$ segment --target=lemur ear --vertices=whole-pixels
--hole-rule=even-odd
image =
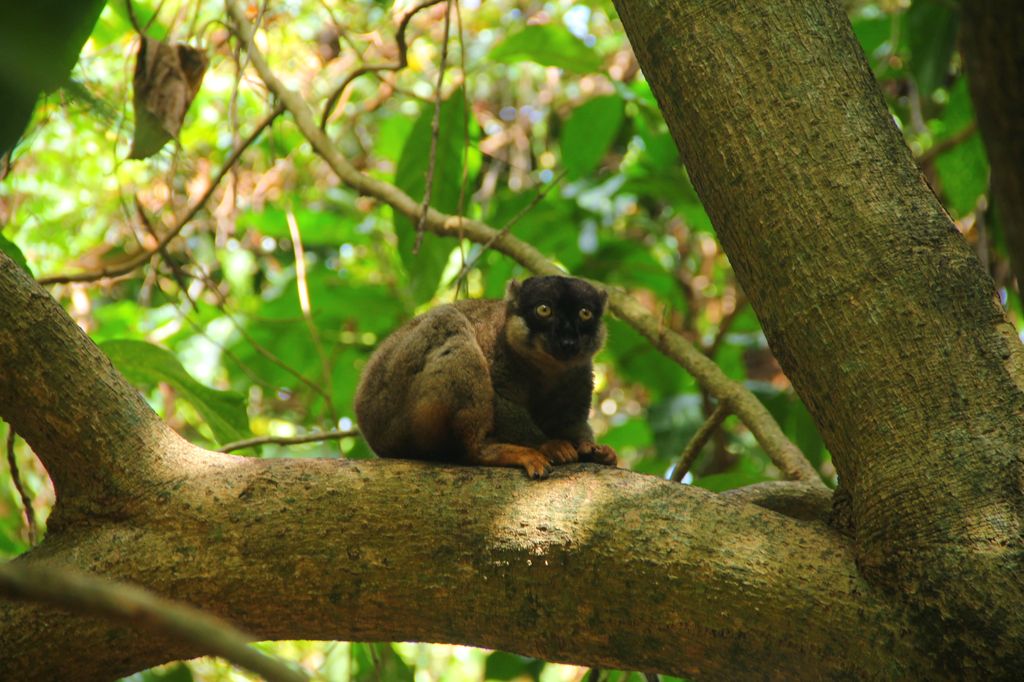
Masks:
[[[521,285],[521,283],[513,279],[507,283],[505,300],[509,302],[513,302],[517,301]]]

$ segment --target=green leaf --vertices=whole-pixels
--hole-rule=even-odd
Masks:
[[[961,217],[974,210],[979,196],[985,192],[987,186],[988,166],[986,154],[983,143],[979,134],[975,133],[967,139],[939,157],[935,162],[943,192],[947,200],[947,207],[955,217]]]
[[[488,681],[494,680],[501,681],[526,679],[531,680],[537,680],[544,665],[543,661],[500,651],[496,651],[487,656],[484,679]]]
[[[8,240],[0,232],[0,251],[9,257],[24,270],[31,275],[31,271],[23,254],[19,247],[14,243]]]
[[[553,66],[577,73],[587,73],[601,69],[602,59],[598,54],[570,33],[566,27],[560,24],[532,25],[510,35],[490,51],[490,60],[503,63],[514,63],[524,61],[532,61],[545,66]]]
[[[509,231],[522,240],[532,245],[546,255],[556,259],[572,272],[583,258],[578,245],[579,237],[579,225],[582,219],[575,202],[549,194],[545,199],[522,214],[522,210],[528,207],[536,195],[535,191],[521,193],[499,192],[492,204],[494,208],[489,217],[489,223],[497,227],[506,226],[517,214],[518,218]]]
[[[888,15],[855,18],[852,22],[854,32],[869,60],[876,58],[879,51],[890,39],[892,35],[892,25],[893,21]]]
[[[181,662],[167,666],[163,666],[147,670],[127,678],[128,682],[135,682],[136,678],[139,682],[192,682],[194,678],[190,668],[187,664]]]
[[[679,394],[652,404],[647,411],[656,451],[659,458],[667,458],[674,461],[705,420],[705,416],[702,410],[700,395],[695,393]]]
[[[345,214],[330,210],[318,210],[306,208],[301,208],[293,211],[302,239],[303,246],[335,245],[342,241],[344,235],[351,231],[350,226],[353,222],[354,214]],[[254,229],[264,236],[290,240],[291,236],[287,220],[287,212],[281,208],[266,207],[259,210],[247,210],[240,213],[237,222],[241,229]]]
[[[634,241],[618,239],[607,241],[575,271],[579,276],[598,280],[606,284],[613,284],[628,288],[643,288],[655,293],[663,303],[682,303],[682,297],[678,294],[679,289],[671,276],[652,254],[649,248]]]
[[[949,3],[925,0],[916,0],[906,14],[906,26],[910,51],[909,68],[919,89],[922,100],[928,100],[935,89],[943,84],[949,71],[950,62],[954,50],[958,23],[958,14]]]
[[[414,670],[408,666],[394,650],[392,644],[376,643],[351,643],[354,674],[351,678],[357,682],[375,682],[379,680],[385,680],[397,682],[413,682],[414,676]]]
[[[446,214],[457,212],[462,183],[464,147],[467,143],[466,112],[463,94],[460,89],[441,105],[430,205]],[[404,215],[395,213],[394,221],[402,263],[409,275],[412,294],[417,304],[429,300],[436,292],[440,278],[455,244],[452,240],[425,233],[417,253],[413,253],[417,239],[416,226],[413,221]],[[434,106],[430,104],[424,107],[404,145],[395,173],[395,184],[419,202],[423,198],[430,155]],[[472,183],[467,183],[465,195],[467,200],[472,191]]]
[[[565,124],[561,140],[562,160],[570,179],[577,179],[593,172],[607,153],[621,126],[624,118],[624,101],[617,95],[609,95],[591,99],[573,111]]]
[[[210,427],[218,443],[225,443],[250,437],[244,396],[234,392],[220,391],[203,386],[187,372],[173,353],[150,343],[128,339],[104,341],[100,346],[120,372],[135,384],[149,388],[160,382],[166,383],[193,406]]]
[[[615,318],[608,318],[606,322],[608,329],[607,351],[614,359],[617,370],[623,378],[643,384],[652,395],[653,401],[685,390],[695,385],[694,379],[677,364],[655,349],[650,342],[627,324]]]
[[[975,132],[970,137],[949,149],[935,160],[935,166],[948,210],[956,217],[964,216],[974,210],[979,196],[986,192],[989,172],[987,156],[980,134]],[[937,144],[950,137],[957,135],[975,120],[966,78],[959,78],[950,91],[950,98],[942,117],[943,134],[936,139]]]
[[[650,425],[647,419],[638,417],[630,419],[623,423],[610,429],[600,440],[604,443],[618,450],[624,450],[630,448],[644,448],[653,445],[653,436]]]

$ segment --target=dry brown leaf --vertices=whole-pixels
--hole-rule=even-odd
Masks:
[[[209,61],[202,51],[184,44],[170,45],[145,36],[140,43],[133,82],[136,119],[135,131],[129,158],[142,159],[153,155],[180,132],[184,117],[200,86]]]

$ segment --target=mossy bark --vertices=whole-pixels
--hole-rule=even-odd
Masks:
[[[1008,674],[1024,666],[1024,516],[1024,354],[1014,329],[1006,320],[989,278],[922,178],[890,116],[842,8],[831,0],[777,0],[770,2],[664,0],[644,3],[617,2],[623,23],[724,248],[782,366],[816,420],[851,500],[857,560],[865,576],[914,607],[940,672]]]

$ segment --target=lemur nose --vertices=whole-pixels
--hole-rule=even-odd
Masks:
[[[564,337],[559,340],[559,348],[564,351],[568,351],[575,352],[579,347],[579,340],[572,337]]]

